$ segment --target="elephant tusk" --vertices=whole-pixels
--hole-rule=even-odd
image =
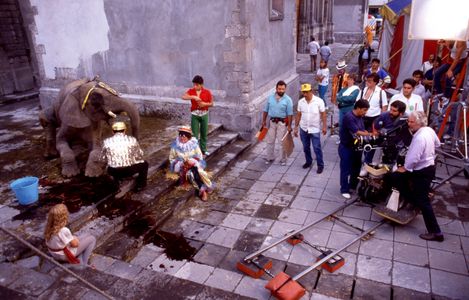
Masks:
[[[108,111],[108,115],[112,117],[112,118],[116,118],[118,116],[111,111]]]

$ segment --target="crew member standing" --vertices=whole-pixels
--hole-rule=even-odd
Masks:
[[[300,127],[300,136],[305,156],[306,162],[302,167],[305,169],[311,167],[312,163],[311,148],[311,143],[315,152],[317,163],[317,174],[321,174],[324,169],[323,153],[322,153],[320,136],[321,130],[323,135],[325,135],[327,131],[326,122],[326,115],[324,103],[321,98],[314,96],[311,85],[306,83],[301,85],[301,91],[305,97],[298,101],[298,109],[295,121],[294,135],[298,138],[298,127]],[[322,131],[320,126],[322,120]]]
[[[340,159],[340,191],[343,197],[347,199],[351,199],[350,189],[355,189],[358,184],[358,176],[360,171],[362,151],[355,151],[353,148],[354,141],[356,136],[369,136],[372,134],[365,130],[363,119],[369,107],[368,101],[362,99],[355,102],[353,110],[345,115],[339,132],[340,142],[338,150]]]
[[[291,98],[285,94],[287,84],[283,80],[276,83],[276,92],[268,97],[263,113],[262,127],[266,127],[267,123],[267,117],[269,117],[270,125],[266,138],[267,146],[267,153],[266,164],[272,163],[275,159],[275,144],[276,140],[279,142],[282,148],[282,152],[281,165],[286,165],[287,156],[286,152],[283,148],[281,140],[286,133],[292,131],[291,125],[293,113],[293,103]]]
[[[114,180],[118,185],[120,180],[138,173],[138,178],[137,176],[135,191],[141,191],[146,185],[148,169],[148,163],[143,158],[143,152],[135,137],[133,137],[125,134],[126,126],[124,122],[117,122],[112,125],[112,129],[115,135],[104,140],[102,151],[102,160],[107,161],[108,166],[107,171],[109,175],[113,177]]]
[[[418,95],[413,93],[415,87],[417,83],[414,79],[410,78],[404,80],[401,92],[391,97],[390,104],[396,101],[402,101],[406,106],[406,113],[409,114],[413,111],[424,111],[424,107],[422,98]]]
[[[392,181],[403,197],[408,201],[414,204],[421,210],[428,233],[420,234],[419,237],[426,240],[442,242],[444,238],[432,208],[429,197],[430,187],[436,171],[435,162],[436,155],[435,148],[440,146],[440,142],[436,134],[433,129],[427,126],[427,118],[424,112],[419,111],[415,111],[410,114],[408,121],[409,128],[413,133],[413,137],[406,156],[404,166],[399,167],[392,175]]]
[[[317,55],[320,48],[320,46],[318,42],[317,41],[316,42],[314,37],[311,37],[311,42],[307,44],[310,52],[311,68],[311,72],[316,71],[316,69]]]
[[[204,156],[209,155],[207,148],[208,122],[209,124],[208,113],[208,109],[213,106],[213,98],[210,90],[204,87],[204,80],[202,76],[198,75],[195,75],[192,81],[194,87],[190,89],[182,96],[183,100],[191,100],[191,128],[193,135],[199,142],[200,147],[202,152]]]

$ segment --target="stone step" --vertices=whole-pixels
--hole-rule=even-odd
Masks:
[[[149,178],[147,187],[141,192],[121,199],[99,204],[96,208],[96,217],[83,223],[83,225],[79,231],[87,232],[97,237],[98,245],[108,239],[113,235],[122,230],[125,225],[130,221],[136,218],[148,207],[157,206],[160,212],[170,214],[173,210],[167,203],[178,202],[178,200],[168,200],[169,194],[173,197],[184,197],[184,195],[176,194],[172,192],[178,181],[166,178],[166,170],[161,169]],[[221,173],[227,165],[243,151],[249,147],[249,143],[239,139],[238,134],[225,132],[219,132],[211,137],[209,151],[213,151],[207,159],[208,165],[210,166],[208,170],[215,175]],[[101,206],[107,206],[106,210],[112,212],[112,214],[98,215],[98,212],[104,210]],[[218,162],[221,160],[225,161],[222,163]],[[159,216],[156,220],[162,219]],[[130,205],[132,209],[127,209]]]
[[[135,181],[133,178],[132,180],[128,180],[123,183],[120,188],[120,193],[109,195],[83,211],[79,214],[75,215],[71,215],[70,219],[71,219],[70,225],[72,230],[76,231],[86,225],[90,220],[98,217],[102,214],[100,210],[105,210],[109,202],[115,200],[115,198],[122,198],[135,187]],[[169,146],[172,139],[167,142],[165,146],[154,149],[144,149],[149,165],[148,176],[149,182],[155,177],[160,176],[159,171],[166,167],[168,163]],[[211,143],[213,139],[217,139],[218,134],[222,131],[222,126],[219,124],[209,125],[209,138]],[[231,139],[235,139],[238,135],[235,133],[229,133]],[[177,128],[170,127],[165,130],[177,132]],[[145,139],[145,143],[149,143],[148,137],[142,137]],[[230,140],[224,144],[231,142]]]
[[[43,248],[43,231],[47,217],[47,213],[52,204],[42,203],[38,202],[28,207],[20,207],[22,211],[18,211],[15,207],[2,206],[2,216],[1,225],[14,231],[29,241],[34,245]],[[122,223],[125,218],[116,214],[116,216],[110,216],[106,213],[108,207],[115,202],[115,194],[110,194],[90,205],[80,207],[79,210],[70,214],[70,222],[69,226],[73,232],[76,232],[86,225],[87,228],[97,226],[103,228],[107,227],[110,218],[115,219],[116,224]],[[149,182],[158,182],[158,185],[154,187],[151,192],[149,187],[141,193],[143,199],[143,203],[147,203],[151,201],[171,187],[166,184],[159,184],[166,181],[164,174],[161,170],[166,166],[170,142],[168,141],[163,149],[159,148],[152,152],[146,152],[151,164],[155,164],[149,172]],[[238,138],[238,134],[223,131],[222,125],[209,125],[209,143],[215,142],[209,149],[212,153],[209,157],[218,151],[218,148],[231,143]],[[177,126],[172,126],[165,129],[171,134],[168,138],[168,133],[159,134],[156,132],[155,136],[165,136],[165,139],[172,140],[177,136]],[[24,248],[15,241],[9,243],[8,249],[22,249]],[[17,259],[29,251],[26,248],[26,252],[22,251],[14,255],[8,252],[8,256]],[[125,206],[129,212],[134,207],[142,205],[141,201],[131,200],[134,206],[129,207]],[[18,218],[19,214],[29,216],[25,219]],[[149,144],[148,137],[143,137],[144,143]],[[130,192],[124,197],[127,198],[133,198]],[[127,188],[132,187],[133,183],[130,183]],[[2,256],[4,251],[0,251],[0,256]],[[129,215],[127,211],[124,215]]]
[[[142,246],[146,244],[165,220],[174,213],[194,195],[192,187],[189,191],[183,191],[179,189],[174,189],[164,195],[160,201],[152,203],[138,214],[131,215],[126,222],[130,226],[127,228],[123,228],[123,230],[112,235],[102,246],[97,249],[97,253],[104,254],[120,260],[130,261],[138,252]],[[233,161],[250,146],[249,142],[238,140],[231,144],[219,149],[215,154],[208,162],[209,168],[207,169],[212,175],[216,183],[216,178],[220,176],[229,165]],[[140,227],[141,232],[137,233],[133,232],[129,235],[129,228]]]

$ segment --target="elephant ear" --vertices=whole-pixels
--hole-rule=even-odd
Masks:
[[[65,99],[60,108],[59,113],[62,123],[68,126],[76,128],[83,128],[87,127],[91,125],[91,121],[81,108],[80,104],[79,95],[80,95],[78,91],[69,94]]]

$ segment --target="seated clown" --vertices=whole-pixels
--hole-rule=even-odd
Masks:
[[[183,126],[178,129],[178,136],[172,143],[169,158],[171,172],[179,174],[179,179],[181,184],[192,184],[196,190],[198,195],[202,201],[207,201],[208,197],[208,193],[212,191],[213,185],[207,173],[204,169],[206,165],[201,151],[197,139],[192,136],[191,128],[187,126]]]

